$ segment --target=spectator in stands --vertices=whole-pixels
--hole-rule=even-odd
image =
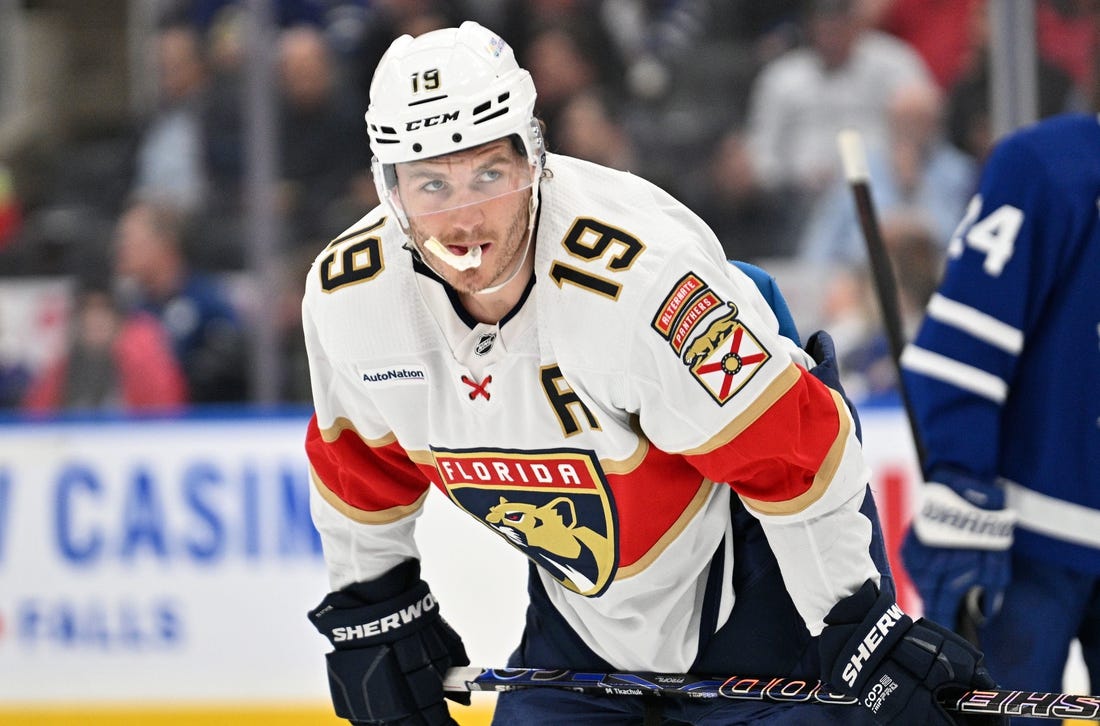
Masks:
[[[558,153],[577,157],[619,170],[636,171],[637,161],[631,138],[619,118],[615,116],[606,99],[600,92],[593,88],[582,91],[570,98],[561,111],[559,119],[560,127],[556,133]]]
[[[871,192],[877,209],[882,215],[904,212],[924,218],[940,248],[945,248],[977,183],[977,166],[975,161],[947,141],[944,124],[944,100],[941,91],[931,82],[920,81],[899,87],[890,99],[888,109],[890,131],[888,147],[873,149],[867,152]],[[806,224],[799,255],[813,263],[827,262],[860,265],[866,261],[866,248],[860,232],[850,189],[844,179],[838,178],[815,205]]]
[[[281,211],[290,227],[285,239],[307,245],[347,226],[349,219],[342,211],[349,206],[347,196],[359,188],[373,187],[366,169],[370,163],[361,143],[363,102],[338,85],[343,70],[320,24],[309,19],[311,4],[290,3],[279,8],[278,23],[301,16],[303,21],[279,31],[279,88],[278,155]],[[194,250],[194,263],[207,269],[234,270],[244,267],[246,255],[245,208],[243,194],[246,142],[242,108],[245,89],[245,35],[247,31],[247,8],[238,2],[225,2],[208,18],[206,35],[211,80],[203,116],[203,132],[211,193],[203,216],[195,221],[201,228],[202,247]]]
[[[658,4],[647,2],[608,3],[604,0],[493,0],[482,5],[495,5],[490,20],[503,36],[516,40],[512,45],[516,54],[535,76],[541,104],[547,109],[560,107],[572,93],[562,92],[564,88],[596,85],[618,97],[624,89],[627,72],[623,62],[621,42],[609,26],[609,6],[635,9]],[[541,56],[550,71],[555,67],[549,55],[557,55],[562,73],[560,78],[548,73],[543,74],[544,83],[540,84],[532,66]],[[555,123],[554,114],[548,111],[541,114],[552,132]],[[542,104],[543,85],[547,85],[547,92],[558,99]],[[635,28],[634,21],[621,18],[622,24],[616,31],[626,32],[626,25]],[[685,5],[684,0],[676,0],[671,3],[658,3],[669,7]],[[577,81],[578,72],[586,76],[582,84]],[[688,0],[692,3],[707,2],[712,0]]]
[[[247,11],[240,3],[228,2],[218,8],[210,18],[206,18],[205,42],[209,81],[201,116],[203,144],[208,193],[203,213],[194,219],[202,245],[191,250],[191,261],[197,267],[213,271],[239,270],[245,266],[247,249],[246,214],[242,192],[248,142],[244,126]]]
[[[223,203],[227,197],[235,204],[239,204],[240,183],[243,175],[246,142],[243,137],[242,112],[245,54],[246,17],[240,7],[230,3],[219,11],[206,32],[205,39],[210,77],[208,95],[209,101],[204,107],[202,115],[205,159],[211,186],[211,202],[215,205]]]
[[[14,186],[12,174],[5,164],[0,161],[0,251],[17,238],[22,222],[22,213],[20,201]]]
[[[749,146],[760,181],[767,189],[789,188],[795,190],[796,198],[811,201],[839,175],[839,160],[836,148],[836,133],[845,126],[861,130],[869,147],[883,146],[887,137],[887,101],[894,90],[907,83],[930,78],[926,65],[913,49],[896,38],[864,26],[854,7],[854,0],[811,0],[806,19],[808,46],[788,51],[763,67],[753,86],[748,107],[748,132]]]
[[[1096,76],[1097,58],[1100,54],[1100,0],[1037,0],[1035,8],[1037,41],[1040,56],[1069,75],[1074,85],[1074,107],[1082,111],[1098,107],[1092,103],[1091,94],[1093,84],[1100,81]]]
[[[983,162],[994,141],[990,102],[989,37],[990,32],[987,5],[981,4],[971,16],[970,31],[974,50],[969,64],[949,91],[947,106],[947,128],[950,141],[979,162]],[[1044,118],[1071,109],[1078,100],[1073,79],[1067,72],[1044,58],[1040,52],[1037,70],[1038,118]]]
[[[265,305],[274,321],[281,368],[282,380],[278,390],[279,400],[290,403],[311,404],[312,395],[302,322],[302,279],[309,271],[318,250],[304,247],[298,247],[287,251],[279,266],[279,275],[275,288],[265,292]],[[359,207],[360,215],[364,207]]]
[[[186,382],[165,330],[153,315],[139,311],[127,315],[117,303],[106,281],[82,282],[71,317],[69,345],[61,358],[48,365],[29,385],[21,406],[28,412],[42,413],[64,410],[87,411],[125,411],[172,410],[186,404]]]
[[[275,0],[271,2],[274,21],[282,27],[306,23],[320,25],[323,21],[326,8],[330,3],[323,0]],[[213,26],[221,15],[227,8],[246,9],[247,0],[174,0],[181,8],[181,14],[203,31]]]
[[[901,404],[897,386],[897,371],[881,319],[877,297],[868,268],[864,265],[842,265],[834,268],[825,296],[826,324],[836,332],[843,386],[855,404],[881,403]],[[942,272],[945,255],[944,245],[935,238],[924,216],[900,209],[882,215],[881,228],[883,243],[889,256],[898,288],[898,302],[904,337],[909,340],[915,332],[927,303],[935,289]]]
[[[131,298],[132,306],[156,316],[165,327],[186,377],[192,403],[238,402],[246,399],[246,363],[244,331],[233,305],[215,280],[190,268],[183,245],[184,218],[178,210],[160,203],[138,200],[128,207],[118,223],[114,243],[116,271],[123,289]]]
[[[563,25],[545,27],[530,39],[524,61],[535,83],[538,93],[536,114],[547,123],[548,131],[547,141],[549,150],[557,150],[557,134],[562,125],[561,116],[571,99],[580,93],[598,88],[598,69],[595,59],[585,53],[571,26]]]
[[[21,341],[11,341],[11,331],[4,328],[3,315],[0,315],[0,410],[19,408],[32,375],[30,367],[25,360],[13,351],[26,349]]]
[[[694,191],[689,195],[695,200],[693,207],[715,232],[722,244],[728,258],[752,262],[772,258],[794,256],[797,238],[781,192],[768,190],[758,183],[742,130],[733,130],[721,139]]]
[[[431,30],[451,26],[470,14],[462,8],[463,3],[455,0],[372,0],[363,5],[364,18],[362,31],[348,61],[352,88],[362,100],[369,98],[369,88],[373,73],[383,54],[393,40],[403,34],[415,36]]]
[[[908,43],[922,56],[939,87],[945,91],[951,88],[972,62],[975,50],[970,27],[976,14],[982,12],[986,0],[876,0],[877,14],[872,20],[876,26]]]
[[[206,197],[207,186],[202,133],[202,108],[208,77],[200,36],[194,27],[187,24],[172,24],[159,30],[154,38],[158,93],[157,107],[140,134],[134,171],[133,194],[170,203],[190,212],[199,211]]]
[[[340,92],[337,82],[337,65],[323,33],[315,26],[299,25],[282,31],[279,43],[279,71],[281,98],[279,123],[280,137],[281,186],[280,193],[282,210],[289,227],[290,238],[301,244],[312,244],[331,238],[354,220],[344,219],[333,229],[326,225],[328,208],[347,195],[356,177],[368,174],[370,162],[367,145],[363,143],[363,109],[354,98]]]
[[[981,61],[980,55],[986,50],[985,17],[987,0],[873,0],[878,13],[875,25],[913,45],[926,61],[940,86],[945,90],[951,89]],[[1084,94],[1089,87],[1092,75],[1091,63],[1100,45],[1100,0],[1034,0],[1034,10],[1037,50],[1043,65],[1051,68],[1041,71],[1050,77],[1049,70],[1054,69],[1068,74],[1077,91]],[[1084,107],[1088,106],[1088,98],[1084,97],[1078,102]]]

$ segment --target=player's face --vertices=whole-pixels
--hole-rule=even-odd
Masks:
[[[397,164],[398,194],[408,218],[414,242],[432,268],[460,293],[474,293],[510,276],[525,250],[532,179],[531,167],[506,138],[469,150],[426,160]],[[434,236],[450,253],[461,257],[473,246],[481,247],[481,265],[460,272],[425,248],[424,242]]]

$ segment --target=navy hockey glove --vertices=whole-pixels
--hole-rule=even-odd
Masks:
[[[936,697],[944,690],[993,689],[995,684],[984,667],[981,653],[957,634],[923,618],[915,622],[899,608],[890,593],[881,593],[869,579],[857,592],[836,604],[825,619],[826,626],[819,639],[823,673],[821,677],[835,689],[858,700],[879,724],[909,724],[925,726],[991,726],[1008,723],[1004,717],[946,712]]]
[[[461,639],[440,615],[437,602],[420,576],[419,560],[407,560],[375,580],[355,584],[329,594],[308,616],[315,627],[330,640],[335,649],[327,655],[329,683],[336,714],[357,724],[382,724],[396,726],[458,726],[449,713],[443,697],[469,704],[470,694],[443,694],[443,678],[448,668],[470,664]]]
[[[933,471],[929,482],[921,487],[919,508],[913,519],[902,548],[903,563],[922,599],[925,616],[949,627],[957,627],[962,606],[968,608],[970,617],[980,623],[998,611],[1011,573],[1009,549],[1012,543],[1015,513],[1005,508],[1003,490],[994,484],[948,470]]]
[[[804,349],[817,364],[808,371],[830,388],[838,392],[847,406],[852,416],[857,439],[862,442],[861,427],[860,420],[855,407],[847,396],[841,382],[839,366],[834,342],[830,334],[823,330],[819,330],[810,336]]]

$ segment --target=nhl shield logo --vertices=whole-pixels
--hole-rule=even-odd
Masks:
[[[584,596],[599,596],[611,581],[617,565],[617,537],[613,502],[599,462],[591,452],[575,450],[556,450],[533,452],[486,450],[449,451],[433,448],[438,471],[449,495],[457,505],[485,524],[549,573],[565,587]]]
[[[699,382],[720,405],[725,403],[747,384],[759,369],[771,356],[754,335],[737,318],[737,306],[731,302],[725,302],[728,312],[714,320],[684,348],[682,359]]]
[[[481,335],[475,345],[474,352],[477,356],[484,356],[491,352],[497,336],[495,332],[489,332]]]

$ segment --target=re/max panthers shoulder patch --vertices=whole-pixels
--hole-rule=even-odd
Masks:
[[[772,355],[737,317],[737,304],[720,299],[699,276],[690,272],[680,279],[663,301],[651,325],[667,342],[695,378],[721,406],[741,390]]]

